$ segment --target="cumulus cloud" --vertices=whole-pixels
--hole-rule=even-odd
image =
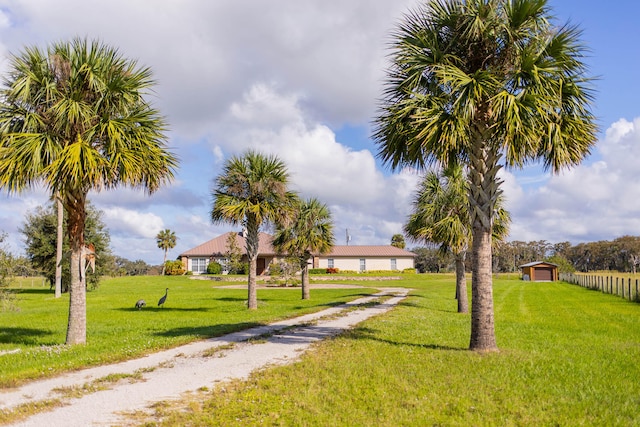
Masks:
[[[378,219],[398,207],[398,189],[389,188],[390,180],[377,170],[371,150],[349,148],[349,141],[338,141],[333,130],[345,125],[366,126],[374,110],[383,74],[387,34],[397,18],[416,0],[356,0],[348,2],[277,0],[266,2],[250,0],[225,0],[213,2],[201,0],[138,2],[115,0],[98,5],[74,0],[62,0],[52,3],[36,0],[4,1],[0,21],[0,68],[10,52],[17,53],[26,45],[45,46],[50,43],[78,36],[99,39],[118,48],[123,55],[151,68],[157,83],[150,99],[167,118],[169,125],[169,144],[181,160],[175,183],[149,197],[142,192],[123,189],[90,195],[96,207],[108,212],[103,219],[112,233],[113,250],[124,256],[136,245],[126,242],[126,232],[133,239],[153,235],[161,226],[174,229],[180,237],[179,246],[212,232],[226,231],[206,224],[211,184],[227,156],[249,147],[278,154],[289,164],[294,184],[301,195],[318,197],[333,206],[344,205],[349,213],[337,220],[347,222],[348,215],[359,216],[356,211],[363,210],[368,213],[358,219],[359,223],[380,233]],[[136,259],[140,247],[131,256]]]
[[[290,92],[304,93],[311,111],[334,124],[370,120],[384,68],[383,60],[387,34],[394,22],[415,0],[394,1],[384,0],[355,0],[347,2],[327,2],[323,0],[309,0],[302,3],[296,0],[251,1],[157,0],[151,3],[114,0],[99,5],[73,0],[60,0],[52,3],[33,0],[9,1],[10,8],[23,25],[6,35],[16,43],[44,43],[75,36],[98,36],[106,42],[120,47],[127,56],[140,59],[141,64],[151,66],[159,83],[157,101],[172,121],[172,128],[195,139],[206,133],[210,122],[225,111],[230,102],[246,90],[247,85],[260,81],[272,81],[284,86]]]
[[[27,215],[35,213],[36,209],[40,206],[45,207],[49,202],[49,198],[45,191],[41,188],[35,188],[33,191],[19,194],[8,194],[4,191],[0,192],[0,234],[7,233],[6,239],[4,242],[10,252],[16,254],[23,254],[23,243],[24,237],[19,231],[25,223]]]
[[[292,187],[304,197],[317,197],[331,208],[339,230],[350,228],[354,238],[359,237],[359,244],[388,243],[392,235],[402,231],[402,224],[408,213],[408,202],[414,193],[419,176],[410,170],[386,176],[377,168],[373,154],[369,149],[354,150],[345,143],[337,140],[336,135],[329,127],[312,119],[313,115],[306,111],[304,97],[298,94],[281,92],[275,84],[258,83],[252,87],[236,102],[232,103],[228,113],[217,130],[217,140],[223,151],[236,154],[249,148],[276,155],[286,163],[291,175]]]
[[[108,224],[111,235],[120,236],[125,236],[133,238],[154,238],[164,227],[164,223],[161,217],[152,213],[145,213],[120,207],[108,207],[102,209],[104,222]]]
[[[635,159],[640,152],[640,119],[628,120],[620,119],[608,128],[603,139],[597,145],[598,160],[585,163],[572,169],[550,177],[542,186],[525,192],[513,180],[509,179],[506,193],[514,220],[510,237],[519,240],[538,240],[542,239],[555,242],[568,240],[574,242],[586,241],[609,240],[627,234],[636,235],[640,233],[640,186]]]
[[[178,206],[185,208],[198,207],[204,204],[205,201],[194,193],[189,187],[185,188],[180,185],[172,185],[161,188],[151,195],[140,189],[122,188],[90,194],[90,199],[94,202],[102,206],[115,205],[125,205],[131,208],[142,208],[147,209],[151,206],[159,207],[163,205]]]
[[[160,229],[168,228],[176,232],[179,241],[171,257],[234,227],[209,223],[210,187],[226,158],[250,148],[277,155],[288,164],[294,188],[304,197],[317,197],[331,208],[336,224],[337,243],[343,244],[347,227],[355,244],[387,244],[393,234],[400,233],[420,176],[410,170],[389,174],[378,169],[374,146],[366,141],[355,144],[335,131],[345,127],[368,129],[382,91],[388,35],[398,20],[418,0],[351,0],[347,2],[328,2],[324,0],[225,0],[143,1],[115,0],[100,3],[65,0],[46,2],[38,0],[6,0],[0,12],[0,73],[6,65],[8,52],[17,53],[26,45],[42,45],[76,36],[96,38],[119,48],[123,55],[151,68],[157,83],[150,100],[167,117],[169,146],[181,160],[175,182],[150,197],[143,192],[125,189],[90,195],[93,204],[106,213],[103,218],[112,235],[112,245],[117,255],[156,262],[159,256],[154,237]],[[640,153],[639,120],[621,120],[611,125],[597,147],[599,158],[557,176],[550,176],[533,167],[523,171],[502,171],[503,186],[514,221],[511,239],[587,240],[639,233],[640,204],[634,162]],[[0,221],[18,247],[18,222],[31,207],[47,201],[47,195],[39,191],[1,200]]]

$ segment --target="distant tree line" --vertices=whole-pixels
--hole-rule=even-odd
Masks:
[[[520,265],[535,261],[546,261],[558,265],[561,272],[570,272],[577,271],[584,272],[605,270],[636,273],[640,262],[640,236],[630,236],[626,235],[610,241],[604,240],[573,245],[569,242],[551,243],[545,240],[531,241],[527,242],[523,241],[496,242],[493,249],[493,273],[499,273],[518,272]],[[450,254],[442,254],[437,244],[429,243],[424,246],[411,249],[417,256],[415,260],[416,269],[421,272],[435,272],[454,271],[455,258]],[[469,258],[466,262],[467,271],[470,271],[471,261]]]

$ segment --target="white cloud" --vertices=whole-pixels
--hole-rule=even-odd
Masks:
[[[276,86],[259,83],[251,88],[239,101],[232,103],[229,113],[218,130],[216,143],[224,144],[224,150],[236,154],[249,148],[276,155],[286,163],[291,175],[292,187],[304,197],[316,197],[331,207],[339,228],[353,228],[353,234],[361,233],[360,244],[388,242],[393,234],[400,233],[407,213],[408,205],[417,184],[418,176],[409,171],[385,177],[377,168],[373,154],[368,150],[354,150],[337,140],[334,132],[328,127],[312,120],[305,110],[303,99],[296,94],[279,92]]]
[[[101,209],[104,212],[103,219],[109,230],[112,236],[122,236],[132,238],[154,238],[165,226],[162,218],[154,213],[146,213],[120,207],[108,207]]]
[[[137,59],[140,65],[151,67],[157,83],[151,100],[169,121],[169,144],[181,160],[175,183],[149,197],[142,192],[124,189],[90,195],[94,205],[107,213],[104,217],[111,234],[115,254],[137,260],[144,244],[154,250],[155,242],[141,243],[163,227],[173,229],[180,238],[176,251],[189,249],[183,246],[199,239],[199,243],[230,227],[208,225],[209,189],[225,158],[250,147],[280,155],[289,165],[295,187],[305,196],[315,196],[331,205],[344,205],[344,216],[336,219],[350,225],[352,220],[368,230],[367,239],[389,239],[379,221],[395,224],[402,215],[396,212],[402,193],[377,169],[371,150],[349,148],[349,141],[337,141],[333,130],[346,125],[366,127],[374,113],[384,70],[386,38],[397,17],[416,0],[355,0],[344,3],[309,0],[301,3],[296,0],[249,1],[163,0],[133,2],[121,0],[100,3],[63,0],[48,3],[38,0],[4,0],[2,14],[11,18],[11,25],[4,25],[0,16],[0,69],[9,52],[19,53],[25,45],[41,46],[78,36],[98,39],[119,49],[125,57]],[[394,211],[394,220],[383,218]],[[9,209],[3,205],[0,216]],[[15,234],[13,223],[8,231]]]
[[[36,188],[32,191],[18,194],[8,194],[4,191],[0,192],[0,233],[6,233],[7,237],[4,243],[8,251],[14,254],[23,254],[24,250],[24,237],[19,231],[25,223],[27,215],[34,213],[39,206],[45,207],[49,202],[49,198],[46,192],[41,188]]]
[[[0,29],[10,28],[12,24],[10,16],[5,10],[0,9]]]
[[[368,128],[381,95],[389,33],[403,13],[418,0],[352,0],[345,2],[282,0],[183,0],[85,2],[74,0],[4,0],[0,14],[0,73],[6,65],[7,52],[17,53],[25,46],[87,36],[118,47],[125,57],[138,59],[141,65],[150,66],[158,83],[151,100],[169,121],[169,144],[181,161],[175,182],[148,198],[143,192],[125,189],[90,195],[93,204],[104,211],[116,255],[159,263],[155,235],[162,227],[175,231],[179,242],[170,257],[233,228],[224,224],[214,225],[209,222],[210,186],[226,158],[250,148],[278,155],[289,165],[293,186],[305,197],[315,196],[330,206],[336,222],[337,243],[344,244],[344,229],[349,228],[354,244],[387,244],[393,234],[401,232],[419,177],[410,170],[388,175],[376,166],[373,144],[355,144],[335,135],[341,127]],[[574,241],[616,237],[622,234],[640,234],[640,184],[635,163],[640,154],[640,123],[636,120],[621,120],[611,125],[597,148],[602,157],[554,177],[533,166],[523,172],[501,171],[508,207],[514,219],[510,238],[524,240]],[[18,228],[25,212],[38,203],[46,203],[47,195],[39,191],[0,201],[0,227],[9,232],[13,247],[21,247]]]
[[[636,158],[640,153],[640,119],[629,121],[622,119],[612,124],[607,130],[604,139],[597,144],[600,160],[588,162],[555,176],[551,176],[541,187],[528,191],[524,191],[508,179],[505,193],[509,201],[508,205],[514,219],[511,234],[511,239],[524,240],[547,240],[553,242],[569,240],[573,242],[605,240],[611,240],[624,234],[640,235],[640,182],[638,178]]]
[[[23,0],[9,3],[11,10],[23,24],[11,33],[15,44],[32,43],[44,44],[56,40],[79,36],[99,37],[108,43],[119,47],[128,57],[139,58],[142,64],[151,66],[159,83],[157,101],[171,120],[173,129],[196,139],[206,133],[210,123],[226,110],[228,105],[256,81],[267,81],[279,84],[288,92],[304,94],[311,112],[336,124],[369,120],[374,109],[384,68],[383,62],[387,35],[394,22],[415,0],[394,1],[384,0],[354,0],[347,2],[327,2],[323,0],[308,0],[302,3],[295,0],[249,1],[224,1],[188,0],[177,2],[170,0],[156,0],[152,2],[115,0],[97,5],[91,2]]]

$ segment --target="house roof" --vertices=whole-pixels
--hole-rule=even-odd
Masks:
[[[180,257],[185,256],[191,257],[196,256],[207,256],[218,255],[223,256],[228,250],[227,241],[231,232],[227,232],[196,247],[188,250],[179,255]],[[262,255],[275,255],[275,252],[271,243],[272,241],[272,236],[268,234],[260,232],[259,235],[259,242],[258,253]],[[240,233],[236,233],[236,243],[243,254],[245,251],[245,238]]]
[[[404,257],[414,257],[417,255],[412,252],[389,245],[338,245],[333,247],[331,253],[320,255],[324,257],[395,257],[399,258]],[[210,256],[223,256],[228,250],[227,241],[231,232],[227,232],[196,247],[188,250],[180,254],[179,257]],[[259,235],[259,244],[258,253],[263,256],[266,255],[277,255],[272,245],[273,236],[261,232]],[[240,233],[236,233],[236,242],[241,251],[245,253],[245,239]]]
[[[539,261],[534,261],[536,262],[531,262],[526,264],[520,265],[519,268],[527,267],[531,267],[539,265],[547,265],[557,267],[557,265],[552,263]]]

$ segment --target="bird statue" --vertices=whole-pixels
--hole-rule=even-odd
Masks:
[[[143,299],[141,299],[136,302],[135,307],[136,308],[139,310],[143,307],[146,306],[146,301]]]
[[[158,304],[159,308],[161,305],[163,309],[164,305],[164,304],[166,300],[168,292],[168,288],[166,288],[165,295],[159,299]]]

